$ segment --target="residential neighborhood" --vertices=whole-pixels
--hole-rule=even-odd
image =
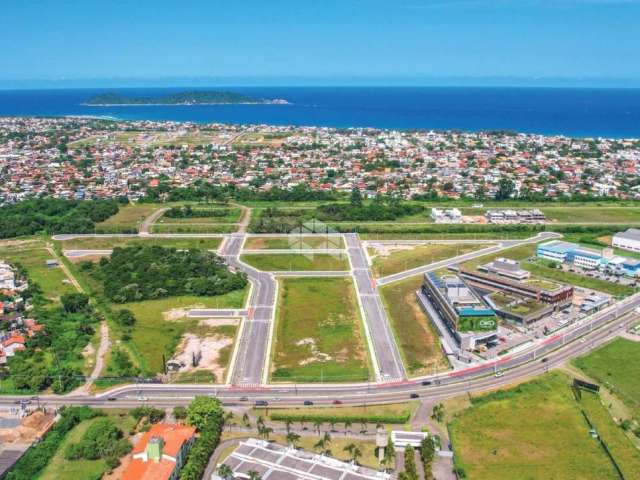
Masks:
[[[51,195],[56,197],[83,199],[125,197],[136,200],[160,185],[185,187],[202,180],[215,185],[230,185],[264,191],[276,188],[289,189],[305,183],[313,190],[350,193],[355,187],[370,198],[380,194],[392,194],[405,198],[456,198],[502,199],[514,196],[526,199],[546,200],[568,196],[592,196],[623,199],[640,198],[639,177],[640,141],[599,138],[572,139],[564,136],[550,136],[501,132],[406,131],[359,128],[286,127],[259,125],[233,125],[143,121],[110,121],[91,118],[0,118],[0,204],[18,201],[29,196]],[[509,211],[489,217],[489,222],[510,222]],[[527,221],[540,221],[539,212],[533,211]]]

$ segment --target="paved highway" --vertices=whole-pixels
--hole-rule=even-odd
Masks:
[[[479,392],[530,378],[562,364],[568,360],[584,354],[617,336],[630,325],[639,321],[633,310],[640,304],[640,295],[636,294],[618,306],[602,312],[565,335],[552,336],[535,350],[484,365],[415,380],[384,384],[322,385],[274,385],[259,388],[231,386],[146,384],[121,386],[94,396],[70,395],[64,396],[48,395],[37,397],[40,403],[56,406],[74,404],[121,408],[128,408],[147,403],[160,407],[166,407],[188,404],[195,395],[214,395],[219,397],[225,405],[242,405],[254,400],[265,399],[273,406],[300,406],[304,400],[312,400],[318,405],[328,405],[338,400],[344,404],[390,403],[410,400],[410,394],[418,394],[422,399],[438,400],[473,392]],[[0,397],[0,405],[12,405],[25,397],[15,396]],[[504,373],[500,378],[493,375],[497,369]]]

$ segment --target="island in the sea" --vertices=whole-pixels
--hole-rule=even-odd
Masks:
[[[117,93],[111,92],[96,95],[86,100],[82,105],[91,106],[117,106],[140,105],[205,105],[238,104],[268,104],[285,105],[290,103],[286,100],[282,99],[264,99],[251,97],[240,93],[225,91],[189,91],[172,94],[152,97],[129,97]]]

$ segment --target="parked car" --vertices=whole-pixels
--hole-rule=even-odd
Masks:
[[[337,400],[337,399],[332,402],[335,405],[341,405],[343,402],[341,400]]]
[[[307,400],[306,399],[303,403],[305,406],[309,406],[313,405],[313,401]]]
[[[268,404],[269,403],[265,400],[256,400],[254,404],[256,406],[267,406]]]
[[[410,396],[411,399],[415,399],[419,398],[419,394],[415,393],[411,393]]]
[[[427,386],[432,384],[432,382],[428,380],[424,380],[426,381],[422,381],[421,383],[423,386]]]

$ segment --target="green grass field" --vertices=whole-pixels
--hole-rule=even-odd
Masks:
[[[448,368],[448,363],[439,345],[439,338],[427,316],[419,305],[415,292],[419,289],[422,283],[422,274],[381,287],[380,291],[385,308],[389,316],[392,328],[402,355],[405,366],[409,374],[415,376],[430,373]]]
[[[105,460],[65,460],[65,451],[70,444],[78,442],[91,424],[98,420],[101,417],[96,417],[82,422],[73,428],[65,437],[52,459],[37,477],[37,480],[56,480],[89,479],[100,478],[102,474],[109,471]],[[126,413],[109,412],[108,415],[123,432],[126,436],[135,425],[135,421],[131,416]]]
[[[64,281],[69,279],[59,266],[50,268],[46,266],[46,260],[54,258],[44,247],[41,242],[27,244],[23,247],[12,247],[0,248],[0,260],[5,260],[12,264],[19,263],[27,270],[27,274],[31,281],[37,283],[42,290],[44,297],[55,302],[62,295],[77,292],[72,284]]]
[[[369,356],[354,287],[350,278],[286,278],[280,280],[274,343],[272,354],[272,379],[278,381],[318,382],[359,381],[368,379],[370,375]]]
[[[293,254],[245,254],[241,255],[241,260],[246,263],[262,271],[344,271],[349,270],[349,263],[347,254],[339,254],[335,255],[318,253],[314,254]]]
[[[397,250],[393,251],[387,256],[377,255],[372,260],[372,270],[375,277],[380,277],[397,273],[406,270],[482,249],[491,245],[489,244],[432,244],[430,245],[418,246],[408,249]]]
[[[640,470],[640,451],[625,434],[621,427],[615,423],[612,417],[603,404],[599,395],[594,393],[582,392],[580,402],[580,406],[585,412],[596,430],[611,451],[613,457],[621,469],[626,478],[636,478]]]
[[[228,214],[224,216],[216,217],[203,216],[201,217],[195,216],[187,218],[173,218],[169,217],[165,214],[155,223],[160,224],[203,224],[236,223],[240,220],[242,212],[241,208],[220,208],[204,207],[195,207],[192,212],[215,210],[228,210]]]
[[[604,346],[572,362],[587,375],[608,388],[618,397],[640,418],[640,343],[623,338],[619,338]]]
[[[334,236],[325,237],[319,236],[301,236],[293,235],[289,238],[267,237],[248,237],[245,242],[244,249],[251,250],[288,249],[339,249],[344,248],[344,244],[342,237]]]
[[[202,224],[188,223],[162,224],[156,223],[151,226],[151,233],[214,233],[218,234],[222,233],[231,233],[238,230],[238,226],[234,224],[218,224],[212,223]]]
[[[112,229],[123,228],[137,228],[143,221],[146,218],[158,209],[169,206],[164,204],[146,203],[135,203],[121,206],[117,214],[116,214],[104,221],[97,224],[98,228]]]
[[[93,238],[80,238],[55,242],[62,250],[85,249],[111,249],[115,247],[120,247],[136,245],[155,245],[165,247],[173,247],[177,249],[204,248],[211,250],[217,249],[222,241],[222,238],[164,238],[142,237],[97,237]]]
[[[542,209],[549,221],[561,223],[635,223],[640,222],[640,208],[626,207],[546,207]]]
[[[186,309],[200,307],[207,308],[239,308],[243,307],[247,291],[246,289],[231,292],[227,294],[215,297],[182,296],[122,304],[111,304],[112,309],[130,309],[134,314],[137,321],[133,328],[131,341],[127,342],[129,347],[135,354],[137,362],[146,373],[153,374],[162,371],[162,355],[171,358],[180,339],[184,333],[190,332],[202,335],[210,333],[220,333],[216,327],[204,327],[199,325],[199,320],[195,319],[180,318],[173,320],[165,319],[165,313],[177,309]]]
[[[514,388],[474,398],[471,407],[457,414],[450,424],[450,428],[457,466],[463,468],[468,478],[476,480],[515,479],[574,479],[589,480],[618,479],[616,471],[598,442],[590,436],[588,426],[570,389],[570,379],[563,374],[553,373]]]

